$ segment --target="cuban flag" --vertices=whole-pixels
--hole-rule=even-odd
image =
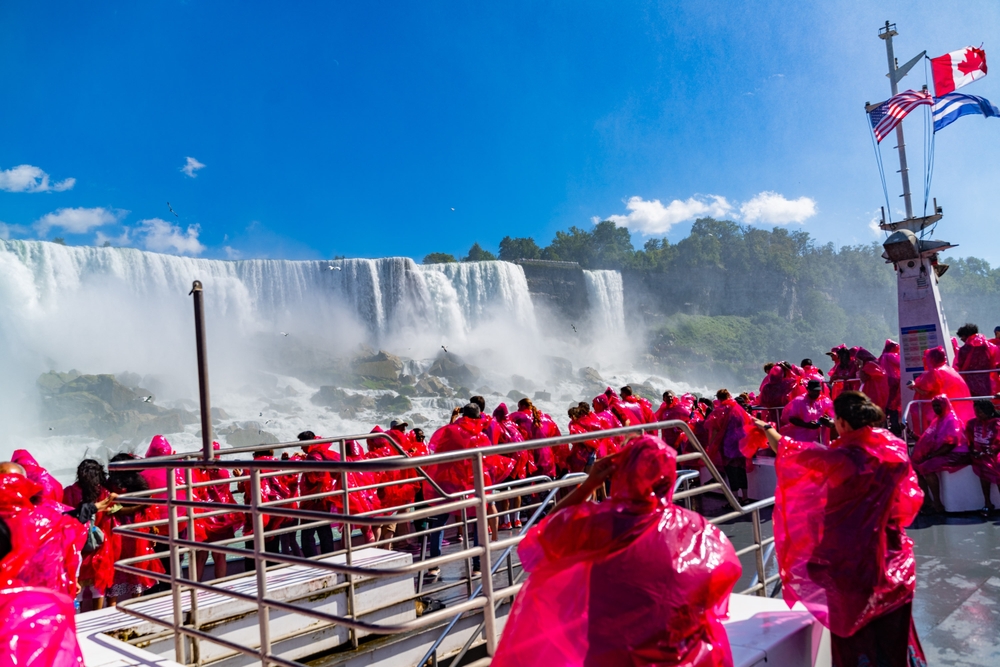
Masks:
[[[935,97],[943,97],[968,84],[983,77],[987,74],[987,68],[985,52],[982,48],[969,47],[931,59],[932,74],[935,88]]]
[[[979,114],[989,117],[1000,117],[1000,109],[982,97],[958,93],[952,93],[936,100],[932,108],[935,132],[949,125],[959,118],[966,115]]]

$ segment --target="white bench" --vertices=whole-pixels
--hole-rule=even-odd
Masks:
[[[729,600],[729,619],[724,622],[734,657],[734,667],[831,667],[830,633],[799,602],[790,610],[784,600],[753,596],[733,594]]]
[[[984,505],[980,479],[974,472],[971,466],[966,466],[954,473],[943,472],[939,473],[941,500],[947,512],[963,512],[980,510]],[[1000,508],[1000,497],[996,486],[991,486],[991,498],[993,505]]]

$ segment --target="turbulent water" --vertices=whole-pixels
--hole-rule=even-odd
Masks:
[[[495,403],[510,390],[551,392],[553,400],[540,402],[564,422],[566,399],[580,397],[580,382],[574,377],[554,377],[546,360],[554,356],[566,358],[575,366],[597,366],[609,381],[645,379],[628,364],[621,275],[613,271],[585,271],[591,311],[589,338],[574,340],[548,334],[565,326],[533,304],[522,267],[502,261],[419,266],[409,258],[354,259],[323,261],[248,260],[229,261],[186,258],[123,248],[70,247],[38,241],[0,241],[0,358],[6,377],[0,392],[0,415],[6,426],[0,438],[0,458],[25,443],[51,464],[64,466],[99,444],[86,438],[45,437],[46,427],[37,417],[38,394],[34,382],[40,372],[76,369],[83,373],[136,373],[157,387],[157,404],[171,406],[197,397],[190,288],[195,278],[204,284],[213,403],[226,409],[234,420],[272,420],[267,428],[286,441],[305,428],[328,434],[369,429],[373,419],[346,420],[308,402],[320,383],[273,367],[274,351],[293,356],[300,368],[311,360],[351,356],[360,345],[387,350],[408,360],[408,373],[425,370],[442,347],[483,368],[482,387],[496,390]],[[431,419],[429,428],[441,423],[450,406],[432,398],[414,400],[414,410]],[[170,439],[182,447],[195,445],[194,426]]]

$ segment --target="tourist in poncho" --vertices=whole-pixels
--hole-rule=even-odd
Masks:
[[[911,457],[913,466],[919,475],[922,486],[927,493],[927,499],[935,512],[942,513],[946,510],[941,502],[938,473],[943,472],[953,473],[970,464],[968,441],[965,432],[965,424],[957,416],[947,396],[940,395],[932,399],[931,406],[935,417],[921,435],[914,449]]]
[[[7,667],[84,667],[84,662],[77,638],[73,600],[71,596],[43,588],[22,587],[0,591],[0,665]]]
[[[559,504],[553,512],[527,534],[517,552],[530,576],[515,600],[493,662],[493,667],[618,667],[626,664],[695,667],[731,667],[732,657],[722,620],[727,612],[728,598],[742,568],[725,534],[701,516],[671,503],[676,474],[676,452],[656,436],[643,436],[630,441],[619,454],[597,461],[587,480]],[[610,499],[598,504],[586,500],[611,475]]]
[[[952,401],[956,414],[965,422],[975,417],[973,407],[969,401],[955,401],[960,398],[970,398],[970,393],[968,387],[960,374],[947,363],[947,357],[943,347],[939,346],[925,351],[923,357],[924,372],[909,384],[914,388],[914,399],[919,400],[929,400],[936,396],[944,394]],[[916,404],[911,410],[910,427],[918,437],[931,421],[933,415],[927,404]]]
[[[955,368],[960,372],[968,387],[972,397],[988,397],[994,394],[994,373],[981,372],[1000,368],[1000,350],[982,334],[978,332],[978,327],[973,324],[967,324],[959,328],[957,334],[964,344],[958,350],[955,361]]]
[[[896,435],[902,435],[902,428],[899,421],[900,417],[901,403],[900,399],[901,383],[900,358],[899,354],[900,348],[899,344],[887,338],[882,353],[877,361],[886,373],[889,395],[886,413],[888,426]]]
[[[690,394],[685,394],[682,398],[677,398],[673,391],[667,390],[662,395],[663,401],[654,416],[656,422],[676,420],[686,422],[691,421],[695,398]],[[660,436],[666,443],[680,453],[684,453],[688,438],[680,428],[667,428],[661,430]]]
[[[506,444],[524,442],[525,437],[522,431],[509,417],[508,409],[505,403],[501,403],[493,410],[493,420],[490,424],[493,433],[491,442],[495,444]],[[500,530],[520,529],[522,525],[519,514],[519,509],[521,505],[521,496],[508,500],[499,501],[498,505],[501,515]],[[514,456],[515,465],[511,475],[512,479],[517,480],[525,479],[535,474],[537,470],[532,452],[527,450],[520,450]],[[510,514],[506,514],[508,510],[513,510]]]
[[[63,503],[78,511],[84,503],[96,505],[101,502],[101,508],[91,519],[92,525],[101,531],[104,537],[102,544],[95,550],[89,553],[84,553],[79,575],[79,583],[82,589],[81,611],[103,608],[105,592],[114,582],[114,563],[117,556],[115,549],[116,540],[112,538],[113,521],[108,502],[111,494],[107,487],[107,476],[103,466],[97,460],[85,459],[78,465],[76,481],[64,489]]]
[[[988,400],[975,401],[975,417],[966,424],[965,434],[968,441],[971,461],[973,470],[980,479],[985,503],[982,512],[987,515],[995,509],[991,500],[990,489],[991,485],[997,485],[1000,489],[1000,416],[992,402]]]
[[[912,621],[912,602],[917,579],[912,543],[903,530],[918,514],[923,497],[907,454],[906,443],[884,429],[872,427],[884,418],[882,411],[860,392],[845,391],[834,402],[838,438],[829,446],[782,437],[771,425],[756,421],[776,453],[777,485],[773,518],[776,552],[785,600],[790,606],[800,600],[832,634],[833,667],[883,666],[888,667],[921,667],[926,664]]]
[[[523,398],[518,401],[518,410],[510,414],[510,418],[523,432],[526,440],[533,440],[559,436],[561,432],[550,415],[543,413],[527,398]],[[540,473],[554,478],[560,475],[566,471],[566,461],[570,453],[570,447],[566,445],[560,445],[553,447],[546,447],[534,449],[535,463]]]

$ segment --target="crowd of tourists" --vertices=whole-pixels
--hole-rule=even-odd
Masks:
[[[679,454],[694,451],[685,430],[675,427],[622,435],[601,435],[609,429],[674,420],[686,423],[739,499],[747,499],[747,473],[755,456],[777,456],[778,492],[773,523],[786,600],[801,601],[834,633],[835,664],[857,664],[894,642],[916,656],[920,650],[909,614],[915,578],[911,543],[903,530],[921,508],[924,486],[933,509],[941,509],[936,474],[970,465],[980,477],[989,510],[988,485],[1000,482],[1000,421],[993,403],[1000,359],[997,345],[966,324],[958,332],[963,341],[952,367],[942,347],[924,353],[924,371],[912,383],[916,398],[932,406],[926,415],[911,415],[910,426],[918,437],[912,467],[901,432],[899,345],[889,340],[878,358],[861,347],[831,349],[832,368],[827,375],[810,361],[768,363],[758,391],[735,395],[721,388],[713,399],[666,391],[658,408],[625,385],[569,407],[569,434],[594,434],[584,441],[484,457],[484,485],[499,486],[532,477],[588,473],[587,481],[562,499],[519,548],[523,565],[533,574],[505,634],[497,664],[541,664],[537,629],[545,626],[550,648],[567,646],[558,633],[586,631],[588,640],[574,643],[585,657],[605,652],[612,665],[623,650],[673,657],[655,664],[729,664],[693,660],[699,650],[723,657],[729,653],[719,621],[741,568],[728,539],[701,517],[670,503]],[[86,611],[159,589],[171,563],[161,542],[143,537],[166,533],[164,506],[128,502],[129,495],[144,492],[164,500],[169,481],[165,467],[129,473],[88,458],[79,464],[75,482],[65,488],[26,451],[18,450],[0,469],[0,586],[6,627],[17,628],[44,602],[58,618],[71,618],[74,608]],[[417,523],[405,519],[412,505],[474,488],[473,462],[465,459],[423,467],[426,479],[413,470],[335,473],[319,471],[261,477],[259,500],[315,512],[393,515],[396,523],[362,528],[354,539],[337,523],[286,530],[264,539],[265,551],[308,557],[335,552],[346,538],[393,548],[393,538],[416,530],[429,534],[429,557],[441,555],[448,512]],[[530,441],[562,434],[554,419],[523,397],[512,412],[503,402],[490,411],[483,396],[473,396],[430,436],[398,419],[365,440],[330,444],[309,430],[298,435],[301,448],[276,454],[263,446],[252,454],[256,460],[297,460],[338,462],[430,454]],[[253,524],[248,513],[222,511],[195,518],[193,540],[207,545],[196,552],[194,577],[202,578],[211,552],[215,579],[230,574],[224,553],[212,553],[212,542],[252,540]],[[610,596],[619,611],[637,586],[665,587],[663,593],[642,589],[643,610],[658,606],[676,635],[702,638],[681,646],[664,644],[654,628],[626,614],[610,624],[611,607],[566,608],[567,590],[588,590],[591,601]],[[236,505],[236,494],[249,504],[251,487],[220,467],[194,470],[194,499]],[[522,526],[520,498],[497,503],[488,522],[491,539]],[[175,455],[166,437],[153,437],[145,458]],[[265,532],[296,526],[297,519],[264,514]],[[39,656],[61,646],[64,638],[37,636]],[[632,584],[628,578],[648,566],[663,575]],[[854,565],[859,548],[884,567]],[[177,497],[187,499],[184,475],[175,468]],[[677,590],[700,602],[681,613]],[[811,522],[829,526],[821,535],[801,529]],[[832,569],[821,576],[814,567],[819,557]],[[134,454],[120,453],[111,462],[136,459]],[[115,562],[146,556],[117,569]],[[441,574],[434,568],[424,575],[432,581]],[[639,650],[643,637],[656,643]],[[521,652],[536,647],[529,662]]]

